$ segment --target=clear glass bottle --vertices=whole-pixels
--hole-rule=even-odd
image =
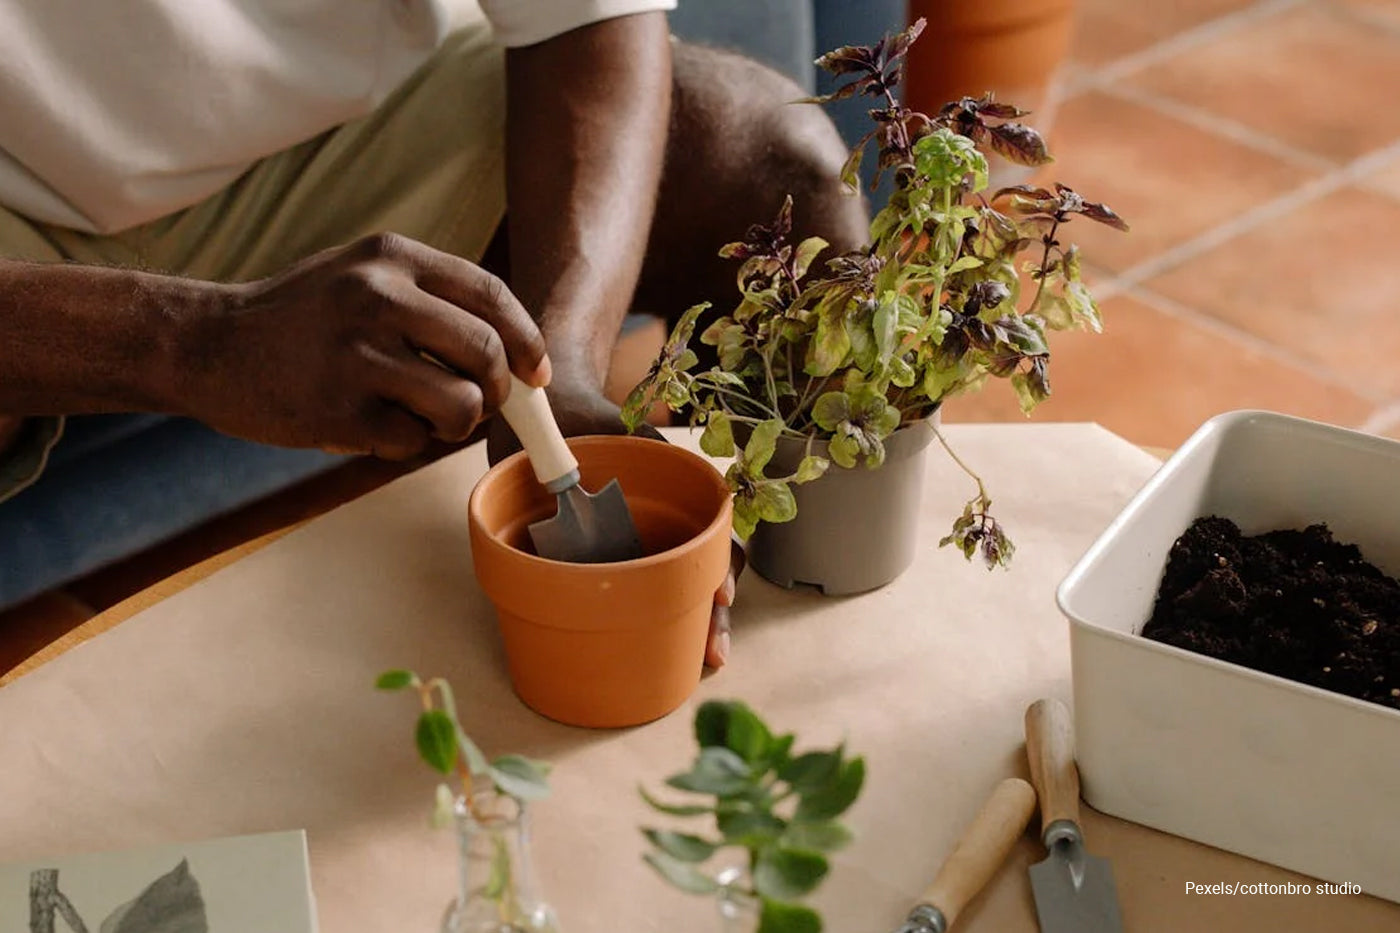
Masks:
[[[442,924],[442,933],[561,933],[553,909],[545,902],[533,864],[527,814],[523,804],[510,797],[495,793],[478,793],[469,800],[458,796],[454,810],[459,852],[458,895],[448,906]]]
[[[747,889],[747,875],[741,868],[727,868],[715,877],[721,886],[718,895],[718,907],[721,919],[721,933],[754,933],[758,928],[760,913],[758,900]]]

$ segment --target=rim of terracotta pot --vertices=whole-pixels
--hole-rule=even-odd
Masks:
[[[704,464],[711,469],[704,475],[720,495],[721,505],[710,523],[678,546],[630,560],[587,564],[547,558],[513,546],[502,539],[500,530],[490,526],[482,516],[482,504],[490,486],[502,476],[516,469],[528,457],[523,450],[509,456],[490,468],[477,483],[469,498],[468,509],[469,521],[484,533],[484,541],[496,549],[510,553],[519,559],[545,567],[594,568],[611,572],[619,568],[641,568],[673,560],[689,551],[702,548],[717,528],[732,521],[730,511],[722,504],[733,496],[723,476],[707,458],[667,441],[631,435],[583,435],[566,439],[567,446],[576,452],[590,448],[657,445],[668,452],[658,456],[667,456],[693,464]]]

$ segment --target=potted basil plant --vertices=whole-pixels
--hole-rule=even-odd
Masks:
[[[1099,310],[1082,278],[1079,250],[1061,240],[1064,225],[1077,215],[1126,230],[1126,224],[1110,209],[1065,187],[1017,186],[989,194],[987,160],[979,145],[1026,166],[1051,161],[1037,131],[1016,121],[1026,112],[988,97],[952,101],[932,116],[908,109],[896,97],[906,54],[925,24],[921,21],[871,47],[842,47],[819,58],[818,65],[850,80],[815,103],[861,95],[873,98],[873,129],[853,150],[840,175],[853,192],[863,151],[874,140],[880,171],[893,171],[894,193],[871,221],[869,246],[843,255],[823,256],[828,244],[815,237],[791,243],[791,199],[786,197],[774,221],[755,225],[719,253],[738,262],[739,299],[722,312],[701,303],[682,314],[655,362],[624,404],[624,421],[634,431],[658,400],[704,429],[700,446],[713,457],[735,457],[727,472],[735,531],[750,542],[749,561],[762,576],[781,585],[814,584],[830,595],[866,591],[892,581],[913,561],[926,448],[937,438],[976,486],[943,542],[996,567],[1009,563],[1014,545],[991,511],[992,499],[982,480],[947,447],[936,422],[943,402],[997,378],[1009,380],[1027,414],[1050,393],[1048,332],[1072,328],[1101,329]]]

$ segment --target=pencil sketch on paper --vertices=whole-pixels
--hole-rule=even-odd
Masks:
[[[198,881],[190,871],[187,859],[183,859],[176,867],[147,886],[137,897],[115,909],[95,931],[87,927],[75,908],[60,889],[58,869],[37,869],[30,874],[30,933],[56,933],[56,919],[62,919],[72,933],[209,933],[205,907]]]

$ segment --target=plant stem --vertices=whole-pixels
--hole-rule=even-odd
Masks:
[[[1044,248],[1040,268],[1041,274],[1038,279],[1036,294],[1030,306],[1032,310],[1038,307],[1048,276],[1046,272],[1051,250],[1055,243],[1055,235],[1061,222],[1058,215],[1043,238]]]
[[[958,467],[976,482],[978,489],[978,497],[984,504],[984,509],[987,496],[984,484],[980,476],[967,465],[957,454],[948,443],[942,434],[937,425],[931,425],[940,443]]]

